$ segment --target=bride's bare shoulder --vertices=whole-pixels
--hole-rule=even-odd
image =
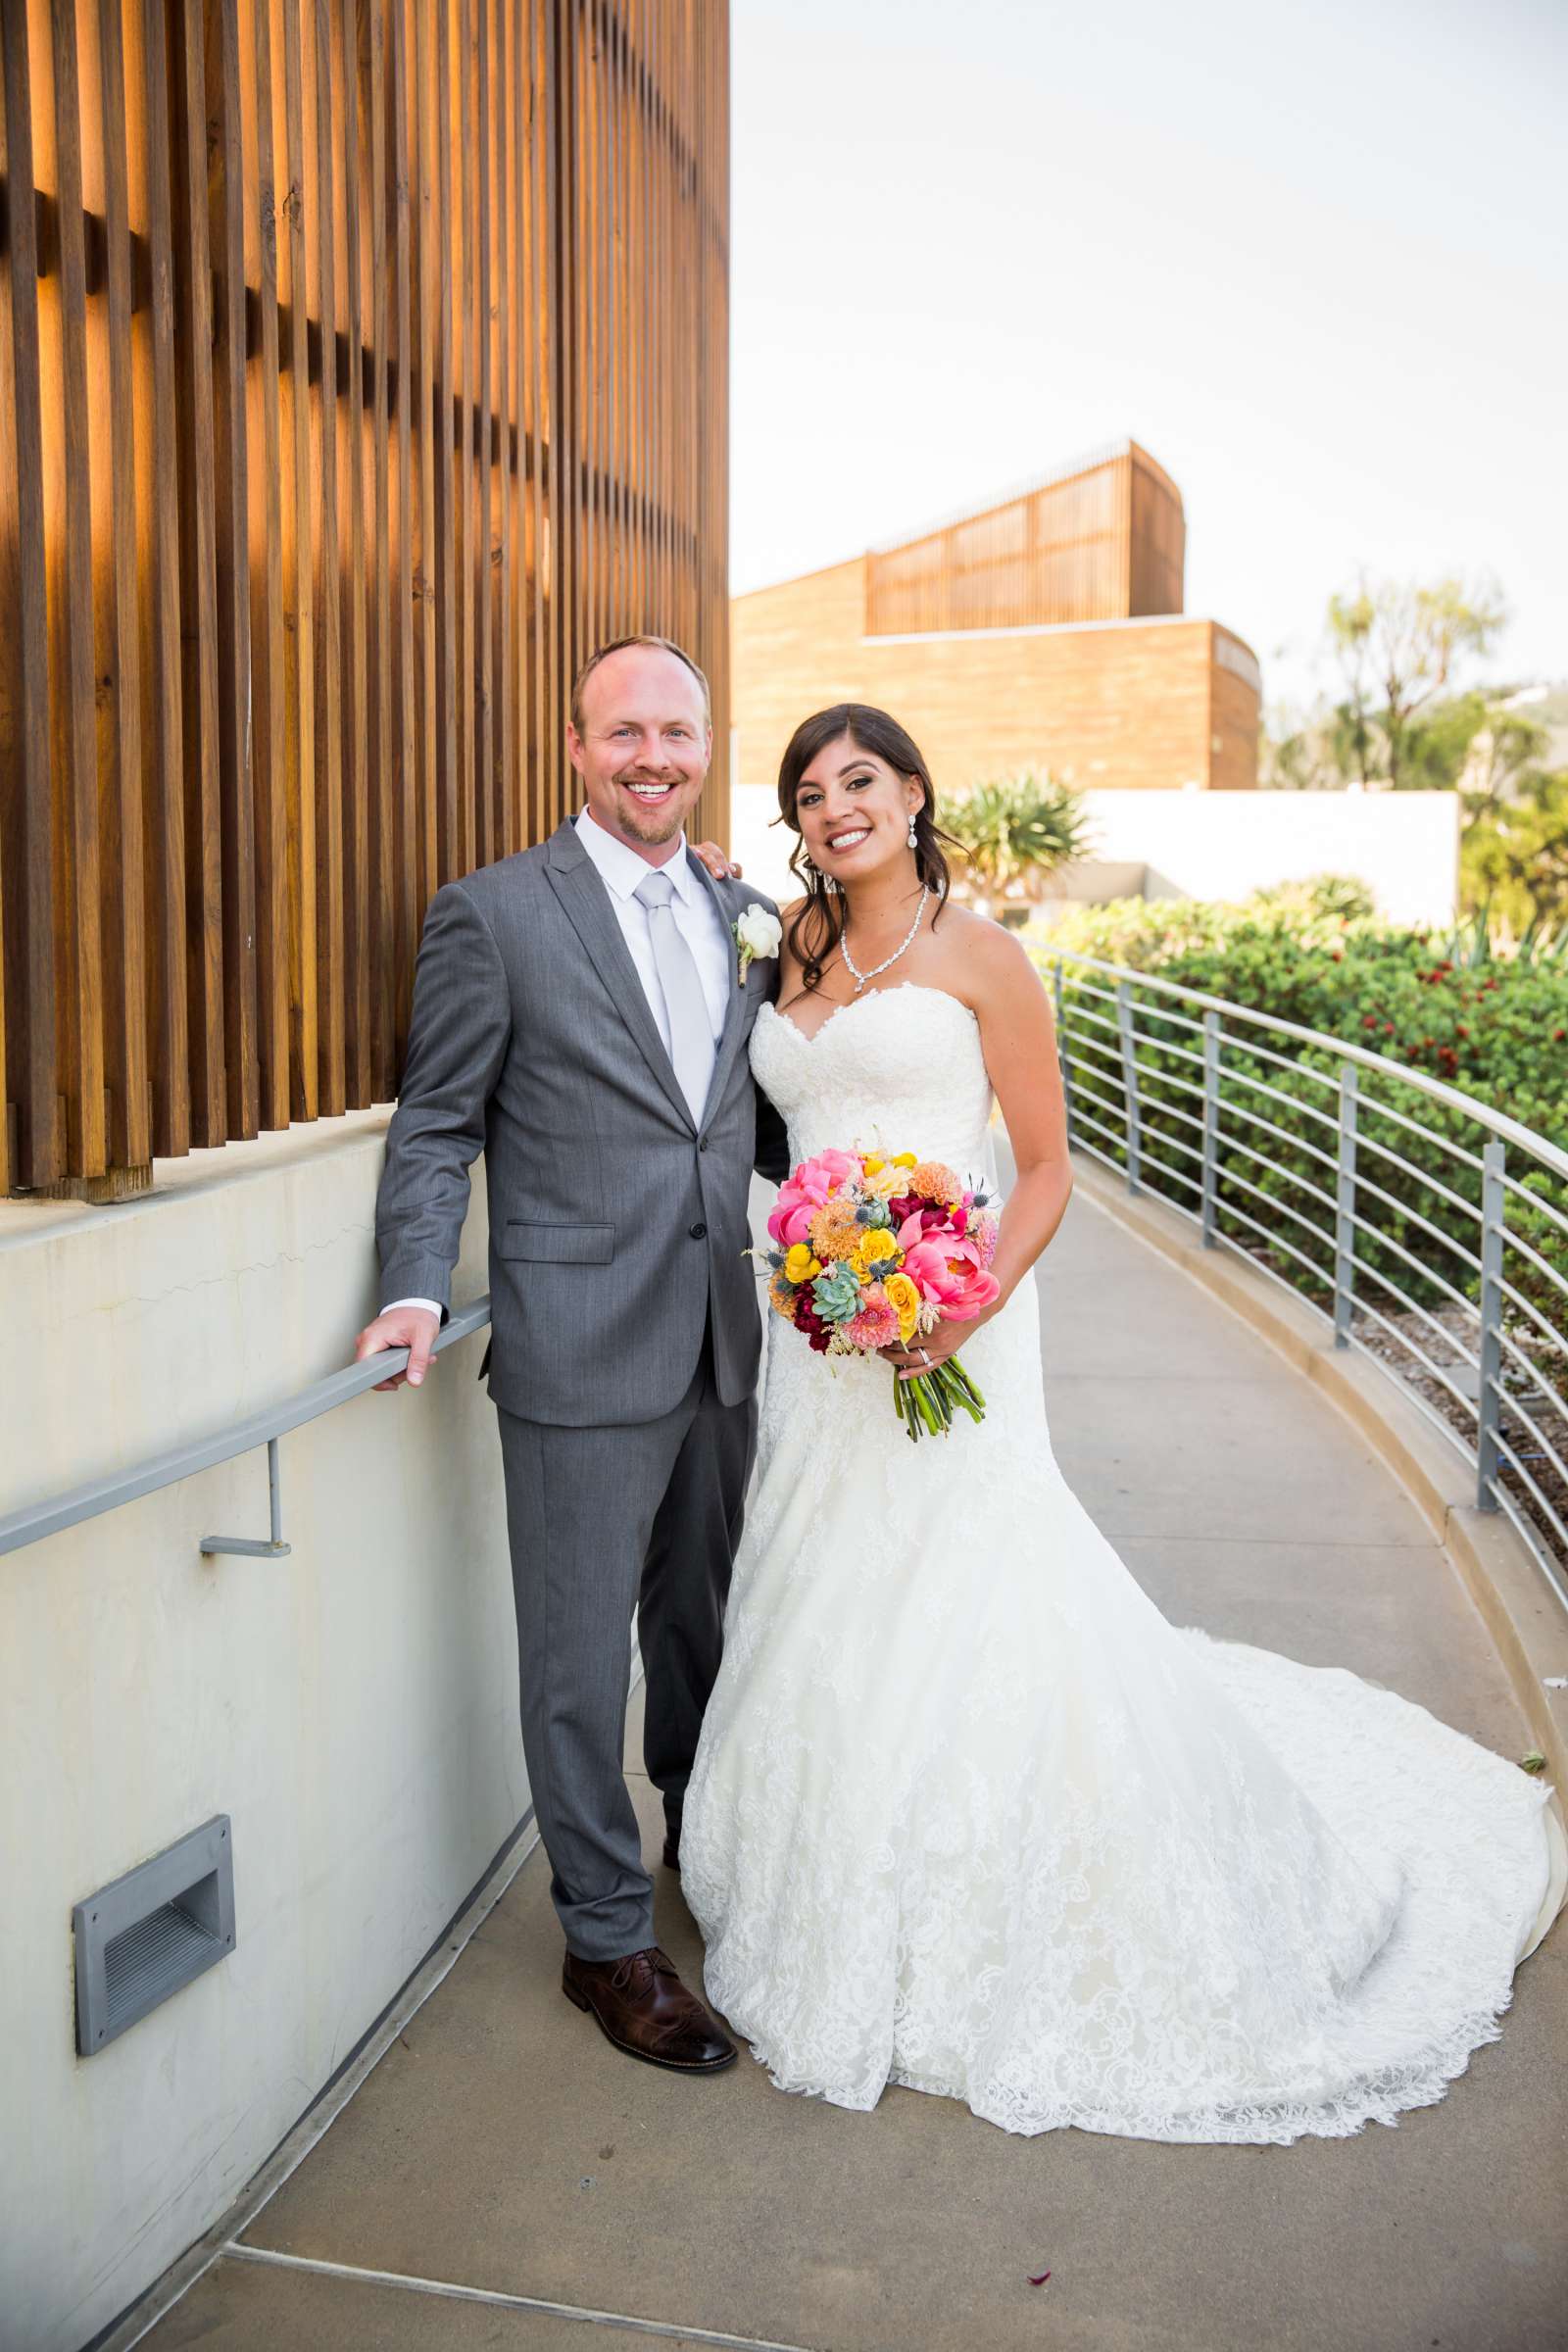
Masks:
[[[937,937],[947,934],[946,946],[958,995],[978,1015],[1040,993],[1043,985],[1035,965],[1016,933],[965,906],[951,905],[944,908]]]

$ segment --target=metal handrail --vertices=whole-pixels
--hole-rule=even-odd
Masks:
[[[1041,958],[1051,977],[1070,1142],[1200,1227],[1204,1247],[1231,1249],[1332,1325],[1335,1346],[1353,1348],[1396,1383],[1472,1468],[1478,1508],[1505,1513],[1531,1548],[1558,1599],[1568,1608],[1568,1567],[1561,1500],[1543,1492],[1527,1461],[1563,1473],[1562,1429],[1568,1426],[1568,1279],[1546,1254],[1568,1231],[1568,1210],[1519,1181],[1532,1172],[1568,1185],[1568,1150],[1453,1086],[1350,1041],[1156,975],[1047,945]],[[1436,1404],[1362,1335],[1381,1332],[1437,1392]],[[1321,1104],[1257,1076],[1259,1059],[1325,1090]],[[1315,1206],[1315,1216],[1254,1183],[1244,1167],[1267,1171]],[[1460,1142],[1419,1115],[1427,1103],[1461,1117],[1472,1141]],[[1306,1229],[1326,1252],[1320,1267],[1278,1228],[1280,1218]],[[1257,1106],[1264,1096],[1286,1104],[1305,1133],[1296,1135]],[[1203,1049],[1150,1033],[1151,1021],[1201,1032]],[[1547,1342],[1547,1361],[1536,1361],[1511,1337],[1529,1327]],[[1168,1088],[1202,1098],[1201,1120],[1160,1095]],[[1533,1302],[1507,1277],[1528,1267],[1543,1291]],[[1172,1118],[1201,1134],[1200,1151],[1160,1126]],[[1453,1364],[1437,1362],[1416,1334],[1452,1349]],[[1200,1177],[1161,1156],[1172,1149],[1200,1164]],[[1308,1062],[1260,1040],[1265,1034],[1318,1058]],[[1443,1258],[1419,1255],[1419,1235],[1442,1246]],[[1465,1317],[1465,1329],[1453,1332],[1432,1307]],[[1460,1214],[1462,1235],[1443,1229],[1444,1209]],[[1273,1227],[1243,1204],[1250,1199],[1268,1207]],[[1408,1090],[1404,1109],[1386,1100],[1390,1087]],[[1401,1130],[1398,1151],[1370,1129]],[[1088,1019],[1106,1034],[1086,1041],[1078,1024]],[[1170,1061],[1202,1067],[1199,1086]],[[1310,1180],[1311,1162],[1328,1168],[1333,1183]],[[1105,1016],[1086,1008],[1085,996],[1113,1009]],[[1418,1198],[1401,1201],[1389,1187],[1403,1184]],[[1542,1219],[1530,1234],[1516,1229],[1538,1210]],[[1383,1183],[1359,1163],[1374,1155]]]
[[[1066,950],[1047,950],[1048,959],[1056,966],[1067,962],[1112,975],[1120,983],[1132,982],[1276,1034],[1288,1035],[1425,1093],[1463,1112],[1500,1139],[1516,1143],[1564,1180],[1568,1180],[1568,1152],[1539,1134],[1463,1092],[1415,1069],[1405,1068],[1357,1044],[1167,980],[1156,974],[1130,971],[1127,967]]]
[[[203,1538],[202,1550],[282,1556],[290,1547],[281,1541],[281,1497],[277,1439],[361,1395],[405,1367],[410,1350],[402,1348],[384,1350],[321,1379],[296,1395],[211,1435],[173,1447],[131,1466],[0,1517],[0,1554],[13,1551],[266,1445],[269,1456],[271,1539]],[[433,1341],[433,1354],[482,1330],[490,1321],[489,1294],[454,1312]]]

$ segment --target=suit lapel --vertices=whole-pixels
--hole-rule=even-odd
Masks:
[[[719,1039],[705,1112],[705,1117],[721,1099],[735,1054],[743,1034],[747,990],[738,979],[738,947],[734,952],[736,960],[731,967],[731,984],[726,1005],[724,1026]],[[706,888],[726,936],[733,936],[733,918],[717,886],[699,858],[688,856],[688,863]]]
[[[693,1126],[691,1111],[673,1070],[606,886],[567,819],[557,830],[548,844],[547,868],[551,883],[593,966],[604,981],[615,1008],[632,1035],[666,1099],[688,1128]]]

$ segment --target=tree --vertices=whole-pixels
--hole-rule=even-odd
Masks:
[[[1347,692],[1338,709],[1346,749],[1365,779],[1380,771],[1394,789],[1426,779],[1414,774],[1418,714],[1449,684],[1457,664],[1467,655],[1482,657],[1490,652],[1507,616],[1496,585],[1484,580],[1473,589],[1454,577],[1425,585],[1388,581],[1369,584],[1364,575],[1353,592],[1330,598],[1327,628]]]
[[[1515,793],[1540,766],[1548,741],[1546,728],[1538,721],[1508,708],[1505,702],[1483,700],[1483,721],[1471,738],[1464,764],[1456,780],[1472,819]]]
[[[1517,778],[1508,797],[1474,796],[1472,817],[1461,842],[1462,896],[1483,930],[1497,929],[1507,936],[1522,959],[1560,948],[1568,934],[1568,769],[1533,769]]]
[[[944,818],[945,829],[964,850],[968,867],[967,883],[983,894],[1025,905],[1041,897],[1051,873],[1084,856],[1090,842],[1090,823],[1077,794],[1048,774],[1026,771],[1009,778],[981,783],[951,805]]]
[[[1335,756],[1321,712],[1302,712],[1281,703],[1265,710],[1260,725],[1258,781],[1260,790],[1322,791],[1342,789],[1347,779]]]

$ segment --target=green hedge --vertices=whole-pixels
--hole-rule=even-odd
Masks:
[[[1386,1058],[1387,1070],[1363,1071],[1358,1173],[1393,1197],[1364,1194],[1357,1206],[1377,1231],[1357,1235],[1357,1252],[1371,1270],[1431,1310],[1446,1300],[1436,1272],[1473,1303],[1480,1285],[1417,1220],[1423,1218],[1474,1253],[1478,1219],[1437,1188],[1441,1185],[1479,1208],[1481,1173],[1386,1114],[1396,1109],[1479,1159],[1486,1134],[1463,1112],[1401,1083],[1406,1068],[1431,1074],[1568,1149],[1568,972],[1494,961],[1475,969],[1456,966],[1428,932],[1393,929],[1368,915],[1354,886],[1328,878],[1235,905],[1132,900],[1074,910],[1049,935],[1028,942],[1045,974],[1057,948],[1112,961],[1370,1048]],[[1334,1162],[1337,1060],[1330,1053],[1256,1032],[1257,1042],[1287,1055],[1290,1068],[1249,1054],[1228,1024],[1220,1121],[1222,1229],[1266,1255],[1277,1271],[1323,1306],[1332,1300],[1333,1208],[1301,1189],[1307,1179],[1334,1195]],[[1135,991],[1148,1188],[1193,1208],[1197,1168],[1181,1147],[1198,1148],[1200,1066],[1200,1038],[1162,1009],[1158,991]],[[1065,966],[1063,1011],[1069,1040],[1112,1108],[1094,1105],[1085,1088],[1076,1106],[1118,1127],[1125,1109],[1115,1037],[1087,1018],[1110,1008],[1085,993],[1086,980],[1112,987],[1111,975],[1075,973]],[[1510,1193],[1507,1227],[1568,1279],[1568,1234]],[[1505,1276],[1556,1334],[1564,1330],[1564,1296],[1517,1250],[1508,1250]],[[1564,1210],[1563,1189],[1512,1152],[1509,1174]],[[1540,1332],[1514,1311],[1509,1324],[1517,1341],[1539,1343]],[[1238,1114],[1258,1110],[1285,1133],[1258,1132]],[[1126,1155],[1102,1134],[1091,1139],[1120,1163]],[[1265,1080],[1287,1098],[1262,1096],[1248,1082]],[[1395,1308],[1373,1286],[1367,1296],[1387,1313]],[[1247,1149],[1271,1154],[1265,1169]]]

